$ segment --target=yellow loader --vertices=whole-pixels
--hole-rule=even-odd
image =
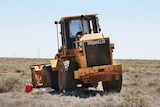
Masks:
[[[100,82],[101,80],[103,87],[104,91],[108,91],[106,92],[113,91],[120,92],[122,84],[122,68],[121,64],[116,64],[113,62],[112,55],[114,47],[114,43],[110,43],[110,38],[105,36],[101,33],[101,29],[99,25],[99,21],[97,15],[98,14],[89,14],[85,15],[75,16],[64,17],[59,21],[54,21],[57,26],[57,31],[58,33],[58,25],[60,25],[61,31],[60,30],[61,37],[61,41],[62,45],[63,46],[59,47],[59,39],[58,40],[58,51],[54,59],[49,61],[49,63],[45,64],[43,64],[31,65],[32,81],[33,86],[36,87],[51,87],[61,92],[65,90],[68,91],[76,90],[77,84],[81,84],[81,86],[85,88],[92,87],[96,87],[99,81]],[[58,34],[57,32],[57,39],[58,38],[59,38]]]

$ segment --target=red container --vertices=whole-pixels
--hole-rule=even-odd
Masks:
[[[29,83],[27,85],[26,83],[26,88],[25,92],[28,93],[32,91],[33,87],[33,85]]]

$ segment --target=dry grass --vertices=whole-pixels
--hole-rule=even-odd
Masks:
[[[156,60],[118,60],[123,66],[123,86],[121,92],[122,93],[104,93],[100,91],[93,91],[95,90],[87,91],[81,90],[70,92],[72,93],[63,93],[65,94],[55,92],[51,94],[47,93],[42,93],[37,90],[36,90],[31,93],[25,93],[25,84],[31,82],[31,76],[29,67],[31,64],[46,63],[48,62],[48,59],[25,59],[21,58],[17,59],[11,58],[0,58],[0,105],[4,107],[34,107],[32,106],[39,107],[160,107],[160,77],[160,61]],[[15,73],[15,71],[20,71],[20,73]],[[11,72],[9,73],[3,74],[5,73],[3,72]]]

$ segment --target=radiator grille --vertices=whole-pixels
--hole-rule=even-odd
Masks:
[[[99,42],[93,41],[93,44],[85,42],[85,49],[87,62],[87,66],[89,67],[96,66],[105,65],[109,65],[111,64],[110,49],[109,44],[109,40],[104,40],[104,42]]]

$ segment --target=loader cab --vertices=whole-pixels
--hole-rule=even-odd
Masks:
[[[70,17],[63,17],[60,21],[61,26],[61,30],[62,46],[64,55],[67,55],[67,51],[68,49],[72,49],[73,47],[73,42],[80,38],[85,34],[101,33],[99,32],[101,31],[98,21],[98,17],[95,16],[98,14],[93,14],[89,15],[85,15]]]

